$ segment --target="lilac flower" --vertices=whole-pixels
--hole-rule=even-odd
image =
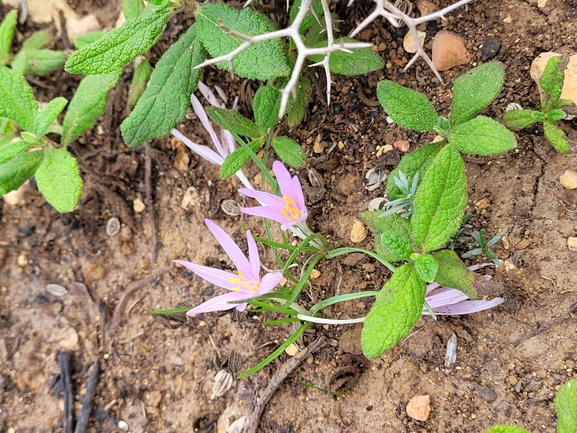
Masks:
[[[504,299],[499,297],[488,300],[470,300],[467,295],[460,291],[452,288],[442,287],[437,283],[432,283],[427,285],[425,300],[436,315],[457,315],[470,314],[492,308],[504,302]],[[474,271],[483,267],[492,265],[486,262],[485,264],[470,266],[469,269]],[[428,315],[429,311],[423,306],[423,315]],[[492,276],[484,275],[480,278],[490,280]]]
[[[175,259],[175,261],[216,286],[229,290],[230,292],[211,299],[187,312],[188,315],[208,312],[228,310],[234,308],[243,312],[248,303],[234,304],[229,302],[242,300],[259,296],[271,291],[280,283],[283,275],[279,272],[266,274],[261,278],[259,273],[260,269],[260,260],[257,246],[250,232],[247,231],[248,252],[249,258],[247,259],[240,249],[225,231],[210,220],[205,220],[206,225],[237,267],[238,273],[234,273]]]
[[[306,227],[307,211],[305,204],[304,196],[300,182],[297,176],[292,177],[286,167],[279,161],[273,162],[273,170],[278,182],[282,197],[270,193],[243,188],[239,191],[245,195],[257,199],[263,206],[248,208],[241,208],[241,211],[247,214],[267,218],[279,222],[283,230],[294,228],[300,229],[301,232]]]

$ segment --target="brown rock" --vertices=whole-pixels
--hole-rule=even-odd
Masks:
[[[577,187],[577,172],[572,171],[570,170],[566,170],[560,177],[560,182],[563,187],[567,189],[576,189]]]
[[[350,237],[350,238],[353,243],[358,243],[364,241],[367,236],[367,229],[365,226],[361,221],[358,220],[354,222],[351,232]]]
[[[471,55],[467,50],[465,46],[464,39],[460,36],[451,32],[442,30],[438,32],[435,36],[432,42],[432,60],[438,71],[444,71],[452,68],[456,66],[463,65],[469,63],[471,59]]]
[[[410,144],[408,141],[404,140],[398,140],[393,143],[394,148],[404,153],[408,152],[410,149]]]
[[[421,396],[416,396],[410,399],[406,407],[407,415],[412,418],[419,421],[425,421],[428,419],[431,410],[430,405],[430,399],[429,395],[419,395]]]

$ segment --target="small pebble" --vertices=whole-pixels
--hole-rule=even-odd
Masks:
[[[426,34],[425,32],[417,31],[418,43],[415,40],[411,32],[408,32],[405,36],[403,42],[403,46],[404,50],[408,53],[417,53],[419,45],[421,48],[424,44]]]
[[[501,47],[500,41],[493,37],[489,36],[485,38],[481,47],[482,61],[484,62],[488,60],[493,59],[498,53]]]
[[[146,207],[145,204],[138,198],[133,201],[133,208],[136,213],[140,213],[145,210]]]
[[[62,286],[57,284],[49,284],[46,286],[46,290],[53,295],[59,297],[66,296],[64,295],[68,294],[68,290]]]
[[[290,356],[294,356],[299,353],[300,350],[296,344],[292,343],[285,349],[285,353]]]
[[[576,189],[577,187],[577,172],[572,171],[570,170],[566,170],[560,177],[560,182],[563,187],[567,189]]]
[[[28,260],[26,256],[27,255],[22,254],[18,256],[17,262],[18,266],[23,267],[27,265],[28,264]]]
[[[569,237],[567,240],[567,245],[569,249],[569,250],[577,252],[577,237]]]
[[[443,30],[436,34],[432,42],[432,60],[438,71],[444,71],[460,65],[466,64],[470,62],[471,56],[465,46],[464,39],[460,36],[454,33]]]
[[[120,430],[127,431],[129,427],[127,422],[121,420],[121,421],[118,422],[118,427]]]
[[[430,399],[429,395],[419,395],[421,396],[416,396],[410,399],[406,407],[407,415],[412,418],[419,421],[426,421],[429,416],[431,411],[430,404]]]
[[[353,243],[358,243],[364,241],[367,236],[367,229],[363,223],[361,221],[357,220],[353,225],[351,232],[350,238]]]
[[[313,269],[310,274],[310,278],[312,279],[316,279],[322,274],[317,269]]]
[[[408,141],[404,140],[398,140],[393,143],[393,147],[402,152],[405,153],[409,152],[410,148],[410,144]]]
[[[113,237],[117,235],[119,232],[121,228],[121,226],[120,222],[117,218],[113,217],[108,220],[106,226],[106,232],[109,237]]]
[[[476,384],[475,389],[477,393],[484,401],[488,402],[492,402],[496,400],[498,396],[495,392],[486,386],[484,386]]]

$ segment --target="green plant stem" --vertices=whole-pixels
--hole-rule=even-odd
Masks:
[[[286,302],[284,306],[287,307],[291,305],[296,299],[308,281],[310,274],[315,267],[318,262],[324,257],[324,254],[318,253],[312,258],[307,268],[294,288],[292,293]]]
[[[351,247],[343,247],[341,248],[337,248],[330,251],[326,254],[326,258],[330,259],[336,257],[347,254],[357,252],[363,253],[377,260],[386,267],[393,272],[395,272],[397,268],[374,252],[366,249]]]

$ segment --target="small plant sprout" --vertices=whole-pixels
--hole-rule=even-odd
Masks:
[[[269,292],[279,285],[282,279],[282,273],[278,272],[267,273],[261,279],[260,274],[261,264],[257,246],[250,231],[246,231],[249,255],[248,260],[240,249],[226,232],[210,220],[205,220],[206,225],[237,267],[237,274],[180,260],[174,260],[209,282],[219,287],[229,290],[230,292],[211,299],[187,312],[188,315],[208,312],[229,310],[235,308],[239,311],[245,311],[247,303],[230,303],[232,302],[245,300],[259,296]]]
[[[503,118],[506,125],[512,130],[517,131],[524,129],[538,122],[542,122],[545,137],[556,150],[561,153],[569,153],[570,149],[564,133],[555,123],[568,115],[563,109],[574,104],[572,101],[561,99],[561,95],[564,81],[564,61],[562,56],[553,56],[548,61],[539,82],[544,94],[541,103],[542,107],[540,111],[527,109],[512,109],[508,106]]]
[[[406,218],[410,217],[413,211],[414,204],[413,204],[419,180],[419,175],[417,172],[413,177],[412,181],[408,179],[402,171],[399,171],[397,176],[394,177],[394,182],[400,191],[400,194],[395,194],[395,199],[388,202],[382,207],[383,212],[380,217],[386,217],[400,212],[402,217]]]
[[[507,234],[508,230],[509,229],[505,228],[497,235],[487,242],[485,238],[485,232],[484,228],[479,231],[476,230],[472,232],[472,236],[473,242],[468,246],[475,246],[474,248],[461,255],[462,258],[469,258],[478,255],[483,254],[493,262],[496,266],[500,266],[501,262],[498,258],[496,254],[489,249],[498,242]]]

